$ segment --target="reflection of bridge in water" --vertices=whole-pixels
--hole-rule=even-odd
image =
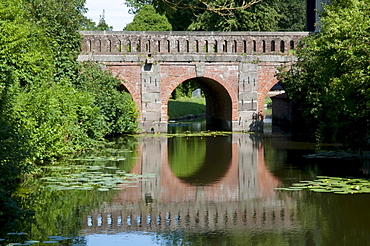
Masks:
[[[282,199],[277,197],[273,189],[281,183],[268,170],[265,164],[262,145],[250,139],[250,135],[244,134],[234,134],[227,137],[217,137],[216,144],[212,144],[215,138],[205,138],[200,141],[207,145],[205,159],[212,160],[222,159],[225,172],[216,180],[207,184],[197,185],[187,183],[173,174],[169,161],[174,153],[169,153],[171,140],[166,138],[144,138],[138,147],[139,157],[133,171],[139,174],[156,173],[156,177],[147,181],[140,183],[138,187],[129,188],[117,194],[112,204],[94,211],[85,218],[85,234],[113,232],[114,233],[126,231],[158,231],[177,230],[193,232],[200,232],[220,230],[246,230],[250,229],[267,230],[281,228],[288,229],[294,229],[298,227],[295,202],[286,197]],[[228,156],[225,158],[217,158],[218,155]],[[202,175],[207,175],[206,169]],[[212,149],[207,148],[212,145]]]

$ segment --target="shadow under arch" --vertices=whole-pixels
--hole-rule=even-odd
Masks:
[[[168,160],[171,170],[176,177],[187,184],[194,186],[204,186],[216,183],[222,179],[227,173],[232,163],[232,136],[221,136],[216,137],[196,137],[168,138]]]
[[[182,83],[186,81],[193,80],[198,84],[205,96],[206,102],[206,123],[207,129],[212,130],[219,130],[232,131],[232,100],[230,95],[226,88],[220,83],[213,79],[205,77],[196,77],[180,82]]]

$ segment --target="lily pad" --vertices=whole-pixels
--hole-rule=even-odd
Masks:
[[[58,240],[59,241],[71,239],[72,238],[60,236],[49,236],[47,237],[54,240]]]
[[[33,244],[40,243],[40,241],[34,240],[28,240],[30,241],[25,241],[26,244]]]
[[[277,188],[280,190],[293,190],[306,189],[310,190],[314,192],[328,193],[343,194],[353,194],[366,193],[366,194],[370,193],[370,183],[368,179],[352,178],[331,177],[327,176],[318,176],[318,179],[311,181],[301,181],[298,183],[294,183],[291,187],[287,188]]]

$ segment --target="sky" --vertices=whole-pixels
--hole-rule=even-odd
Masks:
[[[128,23],[132,22],[133,15],[128,14],[128,9],[125,4],[125,0],[86,0],[86,5],[84,6],[88,8],[88,12],[84,15],[91,19],[97,24],[104,9],[105,11],[105,20],[108,25],[113,27],[113,31],[121,31]]]

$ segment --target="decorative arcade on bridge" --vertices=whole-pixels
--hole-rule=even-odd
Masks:
[[[114,75],[122,79],[124,89],[130,93],[139,111],[139,124],[143,132],[155,131],[160,132],[166,132],[168,121],[168,101],[174,89],[182,83],[188,80],[196,80],[204,93],[206,100],[206,120],[208,128],[233,131],[256,131],[256,125],[255,114],[263,109],[264,99],[269,90],[277,83],[276,74],[277,68],[291,65],[296,59],[293,51],[302,37],[307,36],[310,32],[127,32],[105,31],[99,32],[83,31],[82,51],[78,59],[82,61],[94,61],[104,63],[107,69],[111,70]]]

